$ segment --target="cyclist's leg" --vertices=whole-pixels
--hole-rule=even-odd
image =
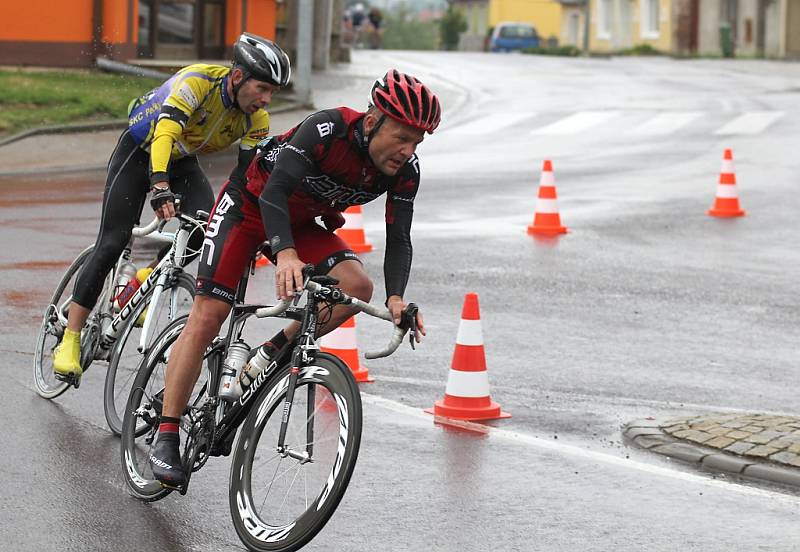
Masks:
[[[147,172],[147,153],[140,149],[126,131],[121,138],[110,161],[102,207],[101,223],[93,254],[86,262],[76,282],[72,301],[89,310],[93,308],[101,290],[107,273],[114,265],[131,236],[133,228],[141,215],[149,184]],[[69,328],[80,330],[82,324],[73,327],[71,312]]]
[[[126,131],[121,137],[110,160],[102,207],[101,222],[95,249],[84,265],[76,280],[72,303],[69,308],[67,328],[62,343],[55,352],[54,368],[57,373],[80,375],[80,332],[96,302],[106,277],[130,238],[131,232],[139,217],[147,191],[147,154],[139,148]]]
[[[180,461],[178,424],[199,375],[203,354],[218,332],[229,313],[235,297],[235,288],[254,250],[265,239],[257,204],[238,189],[227,184],[221,191],[212,212],[202,249],[198,271],[196,297],[186,325],[171,352],[166,374],[162,416],[158,440],[150,458],[154,476],[164,483],[179,486],[186,480]]]
[[[211,213],[210,221],[202,247],[198,269],[196,296],[187,324],[173,350],[167,370],[163,414],[170,417],[179,417],[183,411],[196,379],[198,369],[204,351],[218,333],[233,304],[237,284],[254,250],[263,240],[264,236],[257,205],[237,188],[226,184],[221,191]]]
[[[299,257],[304,261],[316,265],[315,274],[327,274],[339,280],[339,287],[349,295],[368,302],[372,298],[373,286],[358,257],[340,237],[315,223],[311,222],[292,228],[293,236]],[[340,305],[333,308],[331,318],[322,326],[318,335],[324,335],[336,328],[354,314],[351,308]],[[293,322],[283,332],[291,339],[299,328],[299,324]]]
[[[373,285],[359,260],[341,260],[327,273],[339,281],[339,287],[347,294],[366,302],[370,301],[373,291]],[[343,305],[339,305],[333,308],[331,318],[320,329],[317,335],[322,336],[334,330],[354,314],[353,310]]]

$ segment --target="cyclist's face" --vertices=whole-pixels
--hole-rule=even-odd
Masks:
[[[376,133],[372,135],[369,146],[369,154],[376,167],[383,173],[390,176],[395,175],[398,171],[410,158],[414,154],[417,147],[423,140],[425,135],[424,131],[408,126],[386,117],[383,123]],[[369,133],[377,122],[379,117],[369,113],[365,119],[365,132]]]
[[[238,103],[242,111],[249,114],[268,106],[272,99],[273,94],[280,88],[269,83],[250,78],[241,87],[238,92]],[[233,84],[237,84],[236,76],[234,75]]]

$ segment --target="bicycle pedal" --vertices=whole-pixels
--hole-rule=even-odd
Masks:
[[[178,491],[182,496],[186,494],[188,489],[188,484],[180,485],[171,485],[165,482],[159,481],[162,488],[167,489],[174,491]]]
[[[80,388],[80,383],[81,377],[71,373],[69,374],[64,374],[54,373],[55,378],[72,386],[76,389]]]

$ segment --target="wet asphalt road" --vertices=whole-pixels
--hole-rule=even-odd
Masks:
[[[335,70],[315,97],[318,106],[359,105],[372,78],[390,65],[415,73],[441,93],[446,108],[443,126],[419,148],[424,182],[415,207],[414,268],[407,296],[423,306],[430,335],[416,353],[403,349],[391,358],[367,364],[377,382],[364,386],[365,430],[357,472],[340,508],[308,550],[553,550],[798,549],[799,497],[787,491],[708,475],[623,446],[619,426],[634,418],[713,411],[796,412],[798,303],[796,298],[797,242],[796,145],[800,67],[791,64],[655,60],[567,60],[520,56],[358,52],[351,66]],[[35,396],[29,373],[41,308],[71,258],[95,237],[103,174],[0,180],[2,305],[0,347],[6,359],[0,405],[5,423],[1,540],[9,550],[233,550],[241,547],[229,521],[226,460],[215,459],[197,475],[187,496],[144,506],[128,496],[120,479],[117,441],[106,431],[101,402],[102,366],[90,369],[80,389],[49,403]],[[419,413],[443,395],[464,292],[479,293],[492,397],[514,416],[491,425],[500,429],[487,435],[446,430]],[[572,233],[554,240],[535,241],[524,233],[532,219],[539,169],[545,157],[554,161],[562,219]],[[727,221],[708,218],[724,147],[733,147],[745,219]],[[363,257],[382,300],[382,205],[365,208],[366,234],[378,251]],[[717,133],[742,114],[781,113],[762,131],[755,123],[734,134]],[[386,328],[375,322],[359,320],[359,346],[386,339]],[[660,115],[690,121],[671,133],[646,132],[646,124]],[[220,159],[208,173],[217,188],[228,168]],[[606,122],[573,134],[566,131],[595,116]],[[271,288],[267,268],[253,298]]]

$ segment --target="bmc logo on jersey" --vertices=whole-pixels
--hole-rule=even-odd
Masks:
[[[323,198],[333,203],[336,202],[348,205],[358,205],[366,203],[375,199],[380,195],[361,190],[355,190],[339,184],[327,175],[322,175],[318,176],[308,176],[304,180],[314,196]]]
[[[220,225],[224,219],[226,213],[234,203],[227,191],[219,201],[209,221],[201,251],[201,260],[207,247],[208,253],[206,256],[206,265],[212,266],[212,260],[214,255],[215,245],[212,238],[216,237],[219,231]]]
[[[326,123],[321,123],[316,125],[320,136],[324,138],[332,133],[334,125],[331,121]]]

